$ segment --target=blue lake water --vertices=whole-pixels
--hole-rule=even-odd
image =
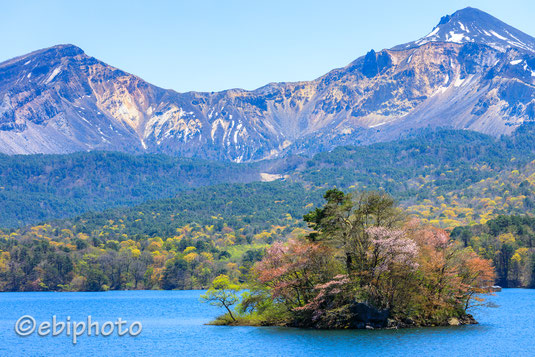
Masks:
[[[535,355],[535,290],[505,289],[490,299],[500,307],[492,308],[480,308],[472,313],[481,324],[469,326],[396,330],[321,331],[284,328],[226,327],[203,325],[222,312],[217,308],[201,303],[199,299],[200,291],[125,291],[94,293],[0,293],[0,356],[91,355],[117,356],[122,355],[193,356],[311,356],[325,355],[346,356],[522,356]],[[38,324],[44,321],[52,321],[52,315],[57,315],[57,321],[65,321],[68,315],[72,321],[87,321],[87,316],[91,315],[94,322],[116,321],[119,317],[127,321],[127,325],[136,320],[142,322],[143,330],[137,337],[112,335],[108,337],[81,335],[76,345],[72,345],[72,339],[64,333],[56,337],[50,336],[41,337],[34,333],[27,337],[19,337],[14,330],[15,322],[23,315],[32,315]]]

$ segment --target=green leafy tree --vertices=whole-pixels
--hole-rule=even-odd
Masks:
[[[209,303],[214,306],[220,307],[224,307],[228,312],[233,321],[237,321],[236,320],[231,311],[230,307],[238,302],[239,298],[237,294],[240,289],[239,285],[231,283],[229,277],[226,275],[220,275],[214,279],[211,285],[206,294],[200,296],[204,301]]]
[[[380,226],[390,228],[401,222],[403,216],[392,197],[382,192],[365,192],[353,195],[345,193],[337,189],[331,189],[326,192],[324,197],[327,202],[324,207],[318,208],[304,216],[304,220],[316,231],[309,235],[310,241],[323,241],[336,248],[341,250],[346,267],[348,273],[365,270],[366,255],[371,243],[367,229]]]

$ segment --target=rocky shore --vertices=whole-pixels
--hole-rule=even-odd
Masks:
[[[391,316],[390,311],[377,309],[365,303],[356,303],[351,305],[348,309],[342,309],[334,313],[328,315],[328,317],[316,320],[304,318],[295,320],[290,322],[274,321],[261,321],[249,319],[246,317],[238,317],[234,320],[225,314],[214,321],[210,324],[217,325],[242,326],[275,326],[299,328],[326,329],[366,329],[370,330],[377,329],[395,329],[421,327],[454,326],[476,324],[478,323],[471,314],[466,314],[459,316],[454,316],[440,320],[429,320],[423,319],[415,320],[408,318]]]
[[[478,323],[471,314],[466,314],[459,316],[453,316],[440,321],[423,319],[415,320],[408,318],[392,316],[389,310],[380,310],[364,303],[354,303],[345,311],[339,311],[339,313],[317,321],[303,321],[293,324],[289,324],[290,327],[312,328],[325,329],[393,329],[417,327],[452,326],[456,326],[474,324]]]

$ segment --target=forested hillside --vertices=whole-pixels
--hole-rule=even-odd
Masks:
[[[286,177],[287,181],[299,182],[310,190],[325,190],[331,187],[362,190],[377,189],[384,190],[406,205],[418,205],[430,200],[437,206],[436,198],[463,189],[470,189],[482,180],[507,175],[515,170],[522,171],[535,157],[535,137],[533,127],[525,125],[512,136],[498,139],[474,132],[446,130],[417,132],[410,139],[357,147],[343,147],[317,155],[312,158],[294,157],[251,164],[237,164],[175,158],[163,155],[134,155],[119,153],[95,152],[60,155],[0,156],[0,227],[15,227],[57,218],[71,217],[89,211],[99,211],[119,205],[131,206],[148,200],[172,197],[182,190],[223,183],[243,183],[261,180],[261,172],[272,174],[269,178]],[[413,208],[420,213],[423,209]]]
[[[80,152],[67,155],[20,155],[14,156],[0,155],[0,226],[11,227],[57,218],[74,216],[89,210],[96,211],[119,205],[131,205],[151,199],[171,197],[185,189],[227,182],[248,182],[260,180],[258,170],[251,165],[242,165],[172,157],[164,155],[133,155],[111,152]]]
[[[321,200],[321,194],[304,190],[300,185],[274,182],[240,185],[222,185],[181,193],[176,198],[150,202],[131,208],[114,209],[100,213],[88,213],[79,217],[5,232],[0,235],[0,290],[95,290],[140,288],[189,289],[206,287],[216,275],[224,273],[243,281],[253,263],[261,258],[267,245],[304,232],[302,218],[303,214]]]
[[[427,198],[437,193],[439,194],[466,187],[485,178],[490,177],[503,170],[514,168],[520,168],[535,159],[535,126],[525,125],[512,136],[504,136],[498,139],[475,132],[458,130],[425,130],[408,139],[366,146],[351,147],[339,147],[330,152],[318,153],[293,175],[314,187],[328,187],[335,186],[345,188],[370,189],[382,189],[399,198],[416,201]]]
[[[533,125],[525,125],[510,137],[505,136],[497,139],[474,132],[445,130],[421,132],[409,139],[388,143],[357,147],[340,147],[332,151],[316,155],[293,173],[292,178],[303,183],[311,189],[326,189],[333,187],[351,190],[383,190],[395,197],[409,212],[436,226],[450,228],[461,225],[482,223],[501,214],[516,214],[533,213],[535,208],[535,138]]]
[[[452,236],[462,242],[466,246],[470,246],[482,257],[493,260],[497,276],[497,283],[504,287],[535,287],[535,218],[523,216],[499,216],[481,225],[459,227],[453,230]]]
[[[449,230],[469,225],[461,236],[456,229],[453,236],[463,240],[482,256],[493,260],[498,271],[498,280],[505,286],[532,286],[533,248],[524,237],[533,237],[532,230],[523,230],[522,238],[486,232],[484,227],[500,215],[522,215],[529,219],[535,214],[535,140],[532,127],[526,126],[511,137],[494,138],[467,131],[425,131],[403,141],[360,147],[343,147],[310,158],[294,157],[279,161],[243,165],[185,160],[153,155],[137,156],[112,153],[87,153],[53,156],[1,157],[2,204],[4,228],[0,238],[0,290],[95,290],[141,288],[185,289],[206,287],[215,276],[223,273],[241,281],[245,280],[251,266],[263,256],[265,248],[272,243],[304,234],[303,214],[321,204],[323,193],[333,187],[354,191],[380,190],[391,194],[408,215],[417,217],[424,223]],[[271,182],[235,183],[257,180],[264,170],[284,179]],[[40,220],[45,223],[16,228],[16,223]],[[128,205],[96,212],[99,207],[111,207],[115,205]],[[24,212],[17,222],[11,218],[18,212]],[[66,217],[55,221],[45,217]]]

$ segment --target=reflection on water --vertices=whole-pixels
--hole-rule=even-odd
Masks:
[[[535,306],[535,290],[505,289],[490,299],[500,307],[494,308],[480,308],[473,312],[480,324],[469,326],[405,329],[401,330],[347,330],[327,331],[287,328],[222,327],[204,325],[222,311],[199,301],[200,291],[131,291],[96,293],[0,293],[0,356],[16,355],[37,356],[53,354],[58,355],[103,355],[107,356],[137,354],[165,356],[195,355],[212,356],[310,356],[314,355],[361,356],[365,355],[406,356],[476,356],[535,355]],[[24,338],[17,336],[14,331],[15,320],[25,314],[32,315],[38,322],[52,319],[52,315],[57,315],[58,319],[69,317],[74,321],[86,321],[89,314],[94,321],[115,320],[119,317],[128,321],[141,320],[144,331],[137,338],[112,336],[106,338],[81,336],[77,345],[73,346],[68,336],[40,337],[34,335]]]

